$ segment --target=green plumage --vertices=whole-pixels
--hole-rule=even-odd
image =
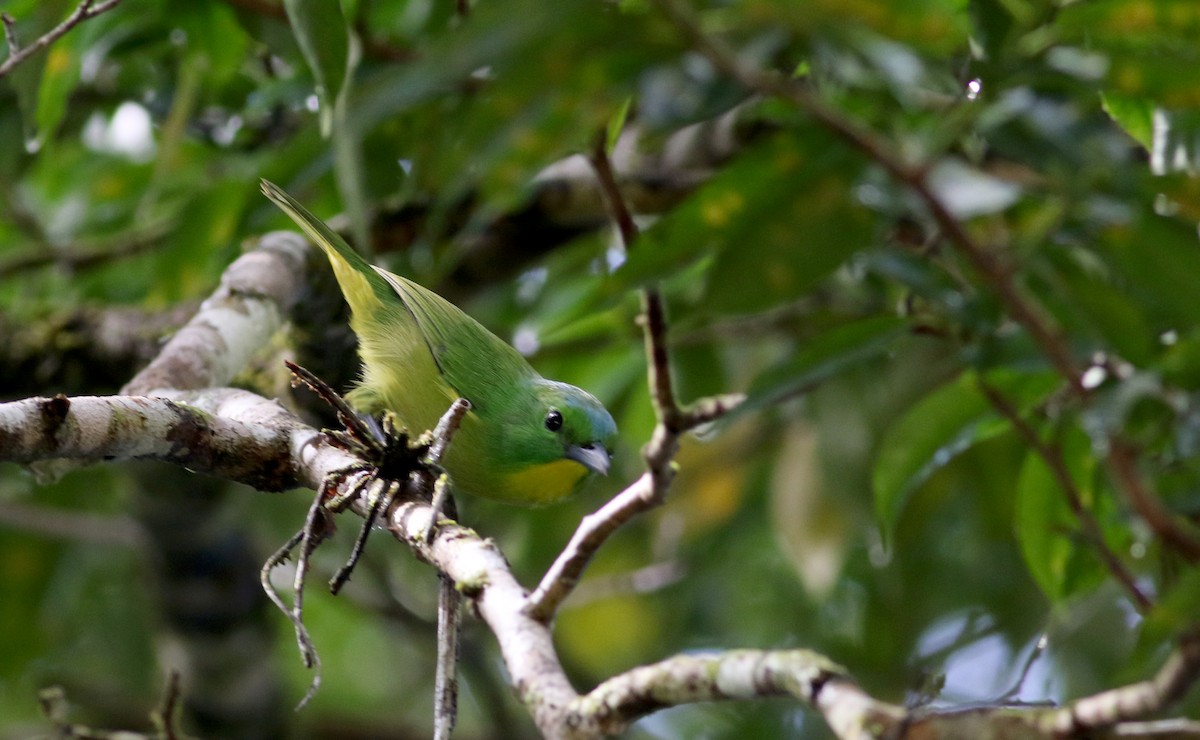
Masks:
[[[595,472],[605,473],[617,430],[611,416],[597,399],[577,387],[542,378],[518,352],[449,302],[409,280],[370,265],[325,224],[278,187],[263,180],[263,192],[295,221],[329,258],[352,313],[351,326],[358,338],[364,376],[347,398],[358,409],[369,414],[391,409],[414,432],[432,428],[456,397],[464,397],[472,404],[444,462],[455,490],[518,504],[535,505],[550,503],[569,495]]]

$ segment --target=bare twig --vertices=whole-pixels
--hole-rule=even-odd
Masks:
[[[434,740],[448,740],[456,723],[458,690],[457,671],[460,641],[460,611],[461,597],[453,580],[444,574],[439,574],[438,617],[437,630],[438,634],[434,692]]]
[[[152,715],[152,719],[160,735],[162,740],[177,740],[182,736],[177,727],[177,709],[181,694],[181,679],[178,671],[172,670],[168,674],[162,702]]]
[[[1083,502],[1083,498],[1068,468],[1061,449],[1042,440],[1039,434],[1021,415],[1018,409],[1000,391],[982,380],[976,384],[983,395],[998,412],[1006,418],[1029,447],[1039,456],[1050,471],[1066,498],[1068,505],[1079,524],[1085,538],[1110,573],[1127,591],[1140,612],[1145,613],[1152,608],[1153,602],[1138,585],[1133,575],[1106,542],[1100,524]]]
[[[613,532],[640,513],[661,505],[675,472],[673,460],[682,434],[702,424],[716,419],[741,403],[744,397],[732,395],[702,399],[686,409],[678,406],[672,381],[667,336],[668,324],[662,298],[657,288],[650,286],[642,290],[642,325],[648,368],[648,380],[657,421],[650,440],[642,452],[648,471],[599,510],[585,517],[566,547],[548,570],[527,601],[526,614],[545,623],[549,622],[563,601],[576,585],[594,554]],[[607,137],[603,133],[595,138],[590,158],[613,219],[617,224],[625,248],[629,249],[638,234],[637,226],[618,186],[605,146]]]
[[[5,28],[5,35],[9,50],[8,56],[0,66],[0,79],[6,75],[32,55],[53,43],[81,22],[110,10],[119,4],[122,0],[103,0],[99,3],[94,0],[82,0],[73,12],[61,23],[26,46],[18,46],[12,20],[6,14],[3,21]]]
[[[9,55],[16,54],[19,50],[19,42],[15,32],[15,20],[7,13],[0,13],[0,23],[2,23],[4,28],[4,35],[8,50]]]
[[[1035,664],[1044,656],[1049,643],[1046,633],[1042,633],[1034,643],[1017,676],[1007,691],[1000,695],[999,701],[1007,702],[1018,698]]]
[[[462,421],[466,414],[471,408],[470,402],[464,398],[457,398],[441,418],[433,431],[433,441],[425,459],[425,464],[434,470],[438,467]],[[434,481],[432,493],[432,505],[435,515],[430,521],[429,529],[426,536],[427,541],[432,539],[436,525],[442,513],[448,508],[453,508],[453,502],[450,498],[450,485],[447,476],[443,474]]]
[[[453,580],[444,573],[439,572],[437,644],[434,697],[434,740],[448,740],[456,723],[458,690],[457,667],[460,649],[461,597]],[[439,466],[466,414],[472,407],[466,398],[458,398],[440,419],[433,432],[433,440],[424,461],[431,471]],[[451,495],[449,477],[443,473],[434,482],[431,502],[432,514],[425,535],[426,542],[431,542],[443,513],[449,514],[453,520],[457,518],[457,511]]]
[[[567,545],[544,575],[536,589],[529,595],[526,613],[540,622],[549,623],[558,608],[578,583],[584,570],[599,547],[619,528],[637,515],[653,507],[656,501],[654,478],[651,473],[646,473],[595,512],[584,517]]]
[[[617,181],[613,166],[606,149],[608,137],[606,131],[601,131],[594,137],[592,150],[589,154],[589,160],[600,184],[604,197],[605,204],[613,221],[617,226],[620,233],[623,247],[628,250],[638,237],[639,231]]]

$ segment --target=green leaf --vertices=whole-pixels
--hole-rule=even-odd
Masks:
[[[420,186],[450,199],[468,192],[494,210],[510,207],[528,196],[530,180],[549,164],[591,146],[594,138],[635,92],[647,68],[675,57],[680,41],[675,35],[656,33],[656,16],[638,18],[636,23],[615,8],[593,3],[550,3],[514,0],[504,3],[481,3],[472,9],[470,22],[424,41],[417,62],[386,68],[359,84],[351,112],[356,126],[366,131],[403,113],[413,125],[411,151],[413,177]]]
[[[1106,92],[1101,95],[1102,105],[1105,111],[1121,128],[1148,151],[1153,150],[1153,121],[1155,106],[1151,101],[1145,99],[1113,92]]]
[[[332,0],[284,0],[284,5],[298,45],[313,74],[320,103],[320,125],[323,136],[328,136],[332,128],[335,103],[346,79],[349,66],[350,45],[348,27],[342,12],[340,3]]]
[[[967,371],[952,382],[934,391],[919,402],[886,431],[876,455],[873,476],[876,515],[888,541],[908,500],[930,477],[956,457],[980,442],[990,439],[1008,430],[1009,422],[997,414],[978,388],[975,374]],[[1044,376],[1015,375],[1006,378],[994,377],[988,381],[1000,387],[1003,393],[1021,407],[1031,404],[1042,395],[1050,381]]]
[[[1041,456],[1032,453],[1027,456],[1018,479],[1014,526],[1022,555],[1036,583],[1051,601],[1056,603],[1102,582],[1107,574],[1094,554],[1078,535],[1079,523],[1067,502],[1067,495]],[[1094,488],[1097,461],[1091,453],[1089,438],[1077,431],[1071,431],[1062,444],[1062,453],[1072,480],[1086,506],[1094,506],[1097,496]]]
[[[606,134],[605,151],[610,157],[614,151],[621,134],[624,130],[625,125],[633,100],[632,96],[625,100],[611,118],[606,129]]]
[[[750,313],[805,294],[870,242],[872,223],[867,210],[853,199],[853,182],[862,161],[820,129],[805,127],[791,135],[774,137],[741,157],[644,234],[644,238],[617,275],[628,284],[659,279],[700,258],[715,256],[706,292],[707,306],[711,311],[730,314]]]
[[[28,58],[9,74],[9,80],[16,94],[17,104],[22,113],[23,133],[26,148],[39,149],[45,141],[45,133],[39,128],[42,81],[50,68],[52,58],[50,52],[43,50]],[[62,20],[71,4],[65,0],[48,0],[27,9],[25,14],[17,15],[18,21],[15,26],[15,34],[27,43],[43,34]],[[60,64],[65,60],[61,52],[54,60],[55,64]]]
[[[1060,56],[1089,54],[1095,57],[1107,91],[1149,99],[1168,108],[1186,109],[1200,104],[1200,50],[1194,42],[1200,32],[1200,6],[1192,0],[1098,0],[1094,2],[1075,3],[1065,6],[1054,21],[1061,45],[1052,51]]]
[[[1200,303],[1195,300],[1195,276],[1200,275],[1200,250],[1196,246],[1196,224],[1160,216],[1146,210],[1129,223],[1117,223],[1104,230],[1096,243],[1101,253],[1116,270],[1115,283],[1138,304],[1154,329],[1161,331],[1172,329],[1183,331],[1200,324]]]
[[[1197,614],[1200,614],[1200,570],[1193,568],[1185,568],[1178,574],[1177,579],[1159,599],[1146,619],[1145,626],[1138,640],[1144,645],[1152,645],[1157,642],[1172,639],[1184,630],[1194,627]]]
[[[842,0],[814,0],[810,2],[779,2],[775,0],[750,0],[745,3],[745,17],[757,20],[767,27],[790,26],[805,34],[844,34],[849,29],[867,29],[931,52],[949,53],[960,50],[965,46],[969,23],[966,0],[909,0],[903,3],[849,2]]]
[[[892,348],[896,340],[907,333],[907,322],[899,318],[886,316],[866,319],[837,327],[805,342],[799,350],[782,364],[767,371],[758,377],[752,386],[742,410],[757,409],[800,393],[861,364],[884,357]]]

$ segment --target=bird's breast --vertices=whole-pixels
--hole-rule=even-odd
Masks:
[[[553,503],[567,496],[574,491],[577,485],[589,472],[584,466],[572,460],[563,459],[531,466],[516,472],[507,474],[505,483],[507,488],[520,496],[522,503],[535,506]]]

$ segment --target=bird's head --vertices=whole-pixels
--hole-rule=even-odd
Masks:
[[[536,429],[530,448],[542,461],[569,460],[576,462],[591,472],[607,475],[616,438],[617,429],[613,418],[597,398],[579,388],[560,382],[539,379],[535,394],[538,399]]]

